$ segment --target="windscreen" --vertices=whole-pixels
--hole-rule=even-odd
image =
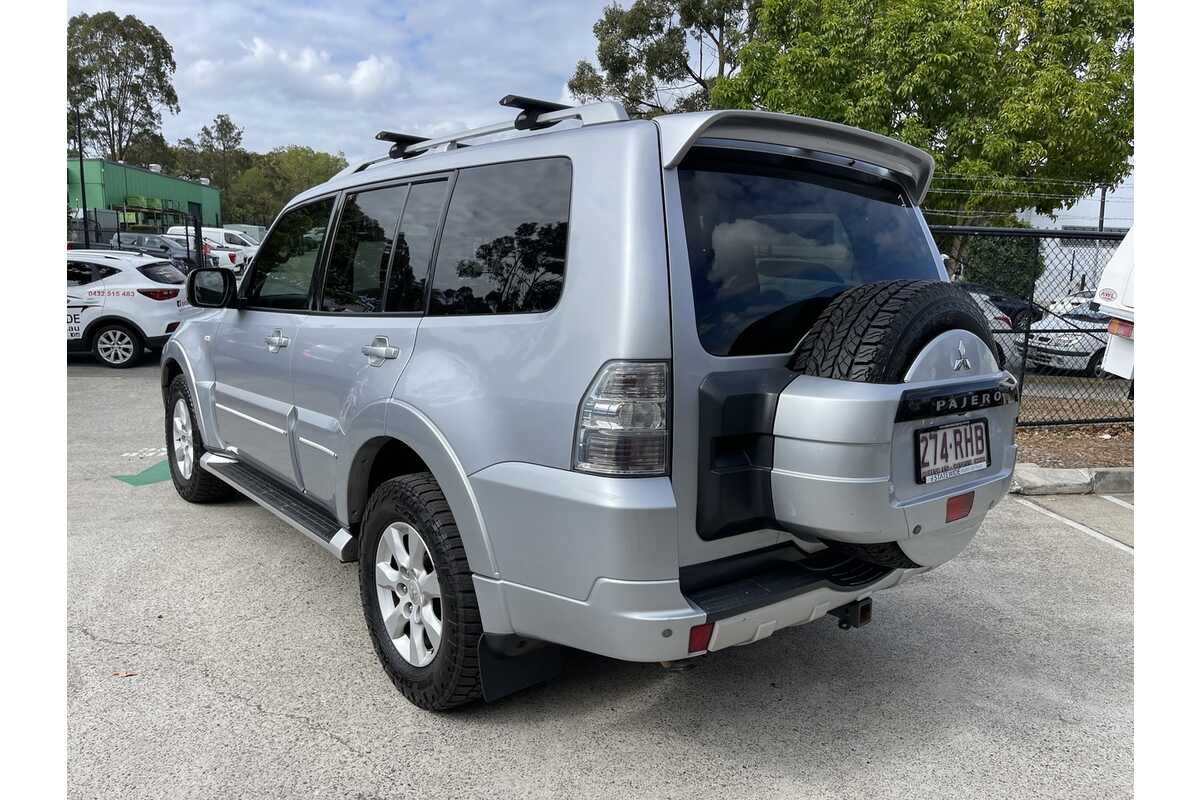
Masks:
[[[891,181],[842,166],[770,154],[702,147],[694,149],[680,166],[679,175],[699,339],[708,352],[722,357],[790,352],[830,300],[846,289],[866,283],[895,279],[940,279],[937,261],[916,210],[908,202],[901,187]]]

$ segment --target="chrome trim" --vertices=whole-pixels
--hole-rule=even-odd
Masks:
[[[253,501],[296,530],[344,563],[357,560],[357,542],[344,527],[339,529],[330,540],[326,541],[305,527],[288,517],[255,493],[216,470],[212,469],[209,465],[238,463],[233,459],[211,453],[204,453],[199,460],[200,466]]]
[[[326,454],[330,456],[336,460],[338,457],[337,453],[326,447],[303,437],[297,437],[298,442]]]
[[[287,432],[284,430],[244,413],[219,403],[214,403],[215,408],[229,413],[277,433],[286,436]]]

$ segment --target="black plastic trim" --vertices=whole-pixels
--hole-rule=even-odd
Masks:
[[[958,384],[949,389],[940,387],[907,390],[902,393],[895,417],[895,422],[900,422],[932,418],[999,407],[1018,399],[1015,387],[1008,387],[999,380],[988,379],[969,383]]]
[[[774,446],[774,421],[779,395],[796,376],[796,372],[781,367],[777,368],[710,373],[699,386],[698,469],[696,527],[700,539],[713,540],[763,528],[777,528],[771,486]]]

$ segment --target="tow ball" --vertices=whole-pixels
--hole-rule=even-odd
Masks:
[[[863,598],[833,609],[827,612],[838,620],[838,627],[843,630],[861,627],[870,623],[872,618],[872,598]]]

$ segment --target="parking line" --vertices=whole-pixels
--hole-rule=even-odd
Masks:
[[[1099,495],[1104,499],[1108,501],[1131,511],[1135,511],[1134,505],[1118,498],[1108,495]]]
[[[1017,502],[1056,520],[1070,527],[1129,554],[1133,554],[1133,548],[1119,541],[1068,518],[1058,514],[1023,498],[1016,498]]]

